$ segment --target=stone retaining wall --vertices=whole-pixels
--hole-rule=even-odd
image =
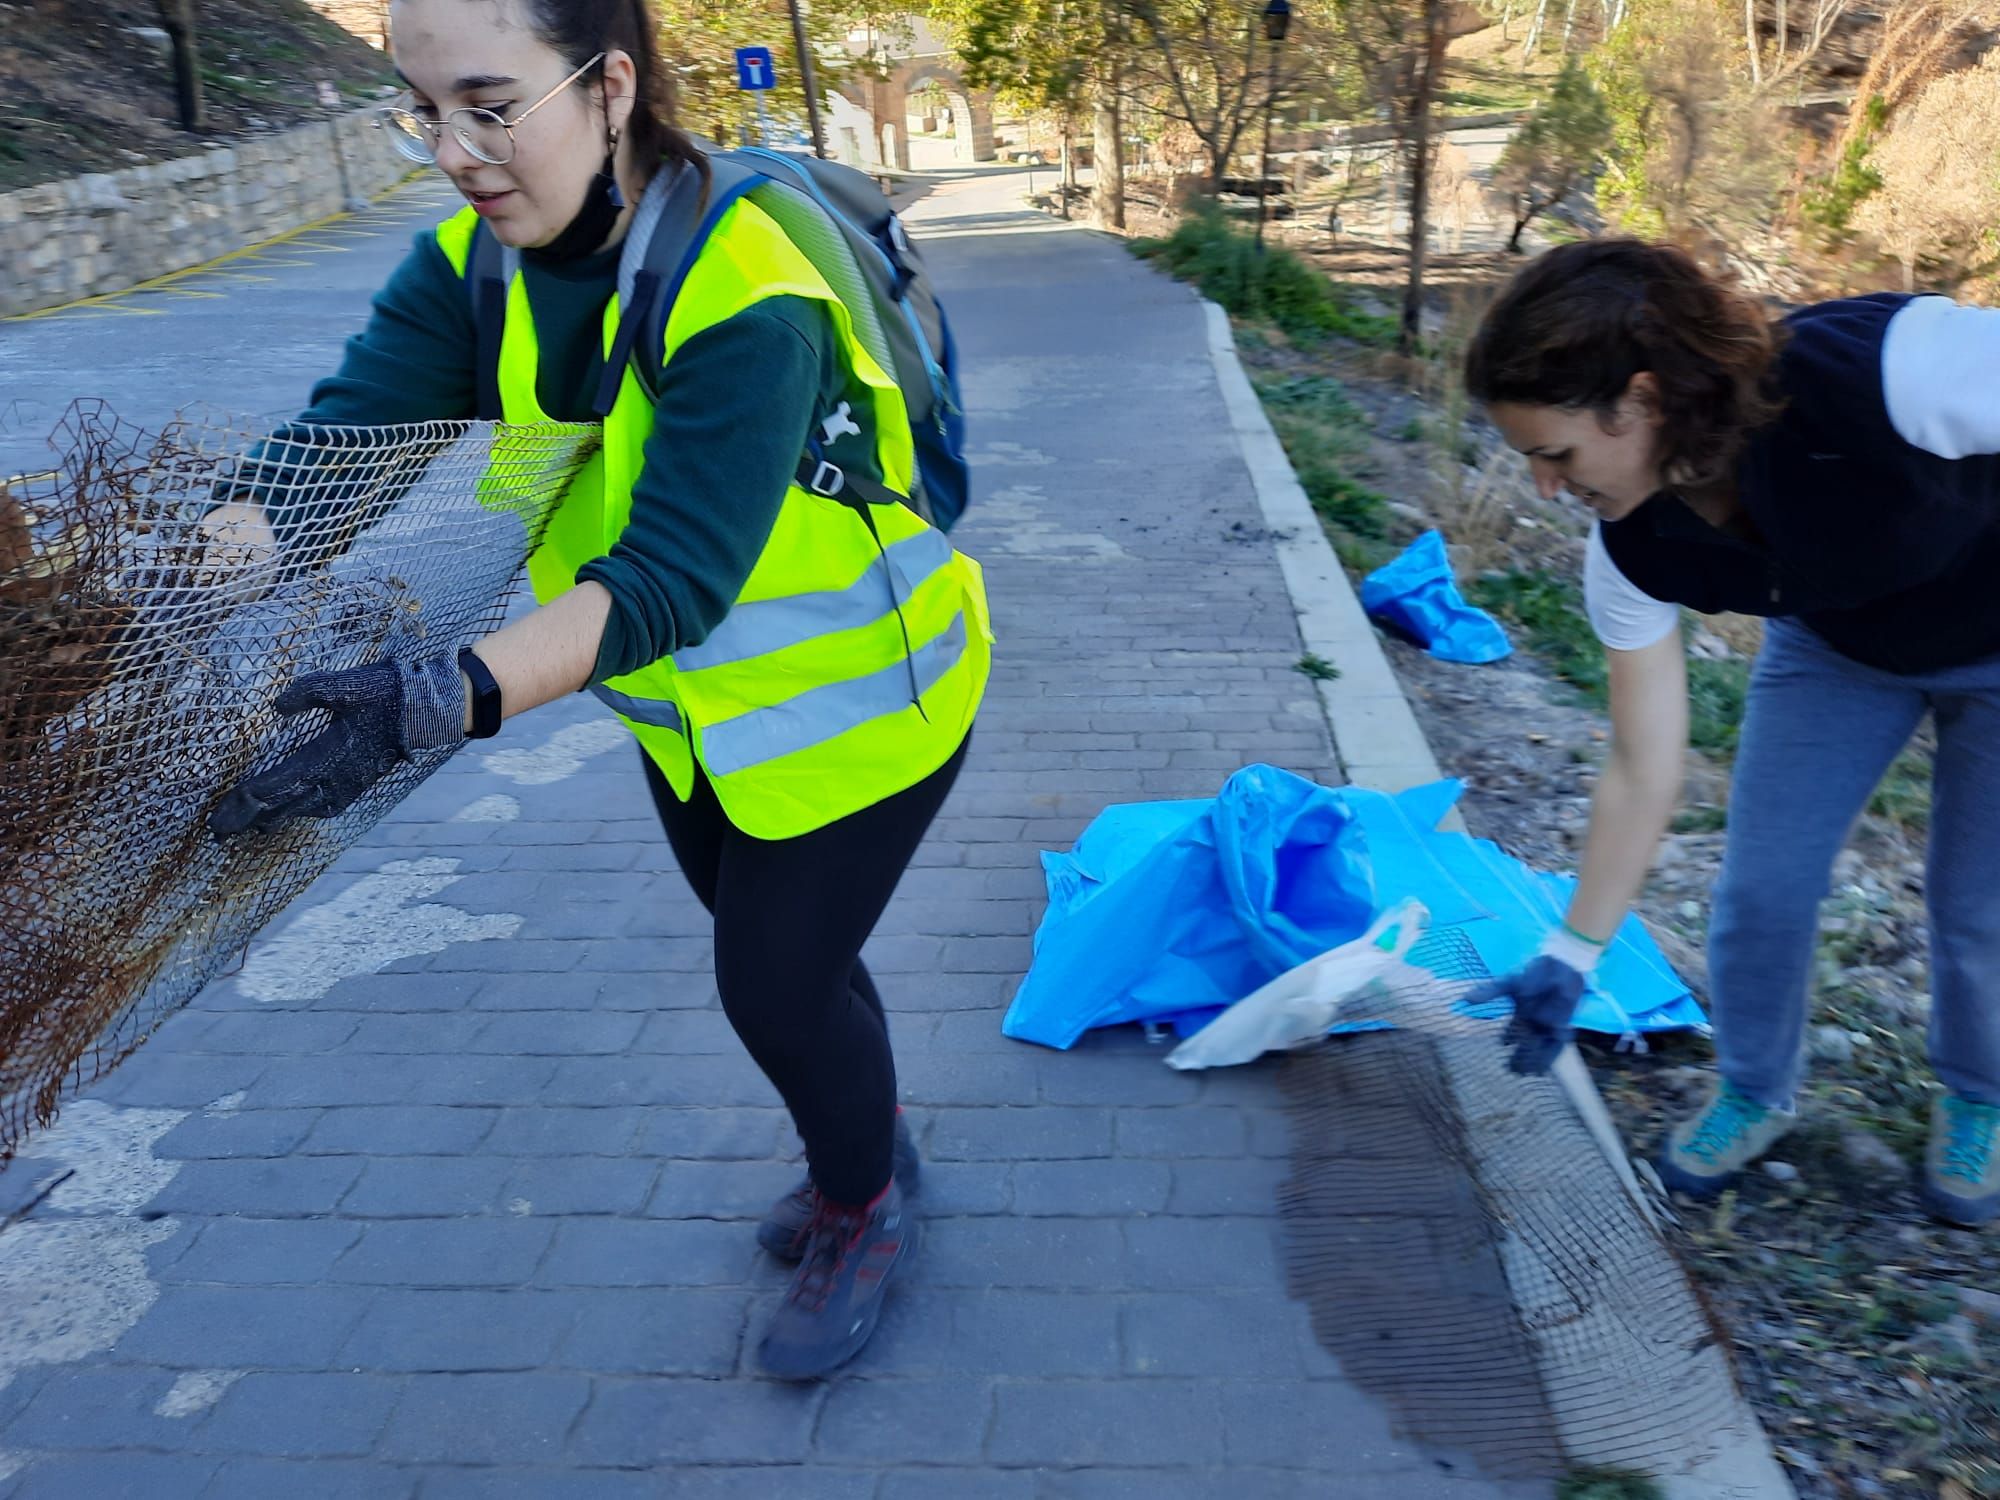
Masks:
[[[400,181],[411,169],[372,127],[368,109],[181,157],[111,173],[91,174],[0,195],[0,317],[32,312],[92,295],[110,293],[206,261],[338,212],[352,200],[369,198]]]

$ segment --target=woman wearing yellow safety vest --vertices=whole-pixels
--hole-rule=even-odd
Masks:
[[[909,493],[913,460],[909,420],[898,385],[865,350],[830,286],[755,202],[739,198],[720,217],[670,309],[658,400],[626,369],[604,424],[604,446],[572,486],[529,567],[540,607],[457,656],[314,675],[292,684],[278,707],[329,711],[332,726],[296,753],[232,791],[210,820],[221,834],[340,811],[410,752],[493,732],[501,719],[589,687],[632,727],[667,836],[695,893],[714,916],[717,985],[730,1023],[784,1099],[805,1144],[810,1173],[759,1227],[761,1244],[800,1266],[760,1348],[765,1368],[781,1377],[813,1378],[852,1358],[874,1331],[884,1291],[917,1243],[904,1203],[919,1166],[899,1113],[883,1004],[858,954],[956,777],[988,674],[990,637],[979,571],[908,505],[835,502],[800,487],[794,476],[807,438],[835,412],[889,489]],[[632,211],[656,173],[708,175],[703,155],[674,127],[646,0],[394,0],[394,57],[410,95],[386,120],[404,153],[437,163],[469,205],[418,241],[301,421],[364,426],[472,416],[477,408],[476,321],[465,278],[477,230],[517,252],[497,370],[506,421],[588,420],[619,321],[617,263]],[[234,507],[212,521],[225,534],[255,534],[263,516]]]

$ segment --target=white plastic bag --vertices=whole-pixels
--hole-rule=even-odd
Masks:
[[[1397,989],[1431,978],[1406,962],[1406,956],[1428,927],[1429,912],[1419,901],[1405,900],[1381,915],[1364,935],[1293,968],[1237,1002],[1167,1056],[1167,1065],[1184,1070],[1246,1063],[1270,1050],[1295,1047],[1320,1038],[1343,1019],[1365,1019],[1358,1004],[1372,988]]]

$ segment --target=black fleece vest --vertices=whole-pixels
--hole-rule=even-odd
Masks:
[[[1655,495],[1629,517],[1601,528],[1609,557],[1633,584],[1654,597],[1702,612],[1797,617],[1836,649],[1859,662],[1897,673],[1925,672],[2000,655],[2000,455],[1947,460],[1904,441],[1890,421],[1883,385],[1882,348],[1890,321],[1910,297],[1879,294],[1812,305],[1789,315],[1777,374],[1786,404],[1781,416],[1753,436],[1737,466],[1738,494],[1762,542],[1736,539],[1703,522],[1671,491]]]

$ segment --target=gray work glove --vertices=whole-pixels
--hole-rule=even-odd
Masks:
[[[208,826],[218,838],[268,828],[288,817],[326,818],[340,814],[384,776],[422,750],[459,745],[464,736],[465,684],[454,654],[405,663],[383,660],[355,669],[310,674],[290,684],[276,699],[277,712],[289,716],[314,708],[331,714],[329,726],[276,764],[233,787],[208,816]]]
[[[1588,984],[1585,975],[1559,958],[1543,954],[1516,973],[1481,986],[1465,997],[1469,1003],[1482,1003],[1505,997],[1513,1001],[1513,1014],[1502,1034],[1503,1044],[1513,1048],[1508,1067],[1517,1074],[1545,1074],[1573,1037],[1572,1020]]]

